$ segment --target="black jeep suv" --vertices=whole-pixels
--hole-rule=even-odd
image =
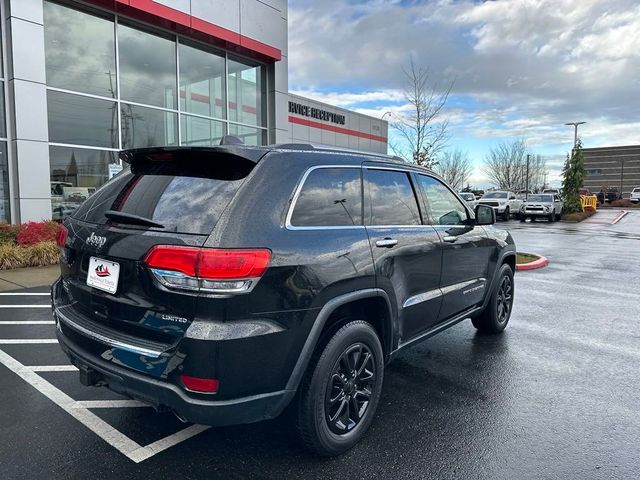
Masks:
[[[172,412],[185,421],[214,425],[245,423],[277,417],[288,405],[305,446],[325,456],[339,454],[354,445],[370,426],[380,397],[384,366],[401,350],[468,318],[483,332],[499,333],[510,318],[514,290],[515,248],[510,233],[494,228],[494,210],[480,204],[474,211],[433,172],[386,156],[300,145],[261,147],[225,145],[217,147],[148,148],[123,151],[120,158],[129,165],[87,200],[64,223],[57,238],[61,249],[61,277],[52,287],[53,309],[60,345],[79,370],[82,384],[101,386]]]

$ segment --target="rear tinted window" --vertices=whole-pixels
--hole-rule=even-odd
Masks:
[[[362,212],[361,193],[361,176],[359,168],[320,168],[310,172],[305,181],[295,204],[290,223],[294,226],[346,226],[361,225]]]
[[[73,218],[93,223],[102,224],[109,222],[104,213],[108,210],[112,210],[143,217],[164,225],[166,231],[199,234],[209,234],[239,188],[250,169],[240,164],[238,170],[230,174],[229,165],[225,165],[224,171],[213,166],[208,167],[188,161],[175,162],[147,162],[127,169],[106,184],[98,191],[74,213]],[[147,228],[132,225],[131,228]]]
[[[367,225],[420,225],[421,221],[418,207],[415,195],[407,173],[396,171],[367,169],[367,181],[369,198],[366,210]]]

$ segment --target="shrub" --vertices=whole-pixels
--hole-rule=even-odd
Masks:
[[[55,242],[56,232],[59,227],[57,223],[52,221],[45,221],[41,222],[28,222],[19,226],[19,231],[16,238],[16,242],[20,245],[33,245],[42,242]]]
[[[0,270],[28,267],[35,267],[53,265],[59,263],[59,250],[56,242],[47,241],[32,245],[25,246],[9,243],[0,244]]]
[[[596,213],[595,210],[586,210],[582,212],[576,212],[563,215],[562,219],[566,221],[573,222],[580,222],[592,216]]]
[[[0,245],[0,269],[11,269],[25,266],[25,260],[24,249],[13,243],[4,243]]]
[[[609,204],[613,207],[627,207],[627,208],[632,206],[632,202],[628,199],[617,199]]]
[[[30,266],[44,266],[57,264],[59,261],[59,254],[60,250],[55,242],[47,241],[25,247],[26,253],[26,260]]]
[[[0,223],[0,244],[5,243],[15,243],[19,231],[20,225],[13,225],[5,223]]]

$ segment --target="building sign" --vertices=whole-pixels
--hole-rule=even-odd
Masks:
[[[345,125],[346,121],[345,115],[338,114],[306,105],[295,102],[289,101],[289,113],[300,115],[341,125]]]

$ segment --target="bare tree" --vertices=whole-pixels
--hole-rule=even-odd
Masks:
[[[469,179],[472,169],[472,165],[467,153],[457,149],[444,152],[440,157],[434,169],[440,176],[456,190],[461,190],[464,186],[465,182]]]
[[[492,148],[486,158],[482,170],[492,183],[501,189],[515,191],[524,190],[528,184],[530,190],[540,190],[544,187],[548,173],[545,159],[539,155],[529,155],[528,182],[527,181],[527,147],[524,138],[510,142],[503,142]]]
[[[416,66],[411,58],[410,65],[402,70],[406,78],[404,94],[409,109],[407,113],[395,115],[395,120],[391,122],[391,127],[397,131],[402,139],[405,146],[391,145],[392,151],[408,161],[432,168],[435,164],[438,153],[443,149],[446,143],[448,121],[439,119],[453,85],[453,81],[443,92],[436,84],[430,84],[430,78],[428,70]]]

